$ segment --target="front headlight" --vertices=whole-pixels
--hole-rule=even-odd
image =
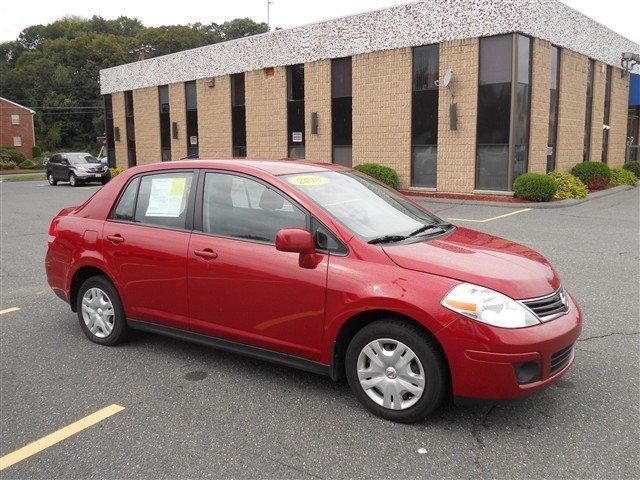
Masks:
[[[444,307],[478,321],[494,326],[505,328],[520,328],[535,325],[540,323],[539,319],[526,307],[512,299],[502,294],[487,288],[467,283],[463,283],[453,288],[443,299],[441,303]]]

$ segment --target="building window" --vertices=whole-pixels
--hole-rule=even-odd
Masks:
[[[352,167],[352,57],[333,59],[331,64],[332,114],[332,122],[333,162],[349,167]]]
[[[104,96],[106,143],[108,164],[111,168],[116,166],[116,160],[114,136],[114,124],[113,115],[112,96],[108,94]]]
[[[530,38],[517,34],[480,38],[480,64],[478,102],[476,180],[476,188],[486,190],[510,190],[513,180],[522,173],[527,172],[530,111],[530,71],[531,57]]]
[[[20,115],[18,114],[12,114],[11,117],[11,121],[12,125],[19,125],[20,123]]]
[[[231,91],[232,113],[232,131],[233,157],[246,157],[246,120],[245,97],[245,73],[239,73],[231,76]]]
[[[611,101],[612,79],[613,68],[611,66],[607,66],[606,75],[604,107],[603,127],[604,126],[608,127],[603,129],[603,133],[602,152],[601,161],[606,163],[608,159],[609,132]]]
[[[128,159],[128,166],[131,167],[136,166],[137,162],[136,155],[135,126],[133,96],[132,91],[124,91],[125,107],[126,129]]]
[[[595,61],[589,58],[587,70],[587,90],[586,97],[585,120],[585,126],[583,150],[583,161],[589,161],[590,157],[591,132],[592,128],[593,92],[594,94],[594,83]]]
[[[439,77],[439,45],[425,46],[413,48],[412,136],[412,152],[411,185],[417,187],[436,187],[437,136],[438,132],[438,102],[439,94],[436,82]]]
[[[628,116],[627,143],[627,149],[626,162],[640,160],[639,146],[640,132],[640,106],[630,106]]]
[[[559,101],[560,63],[560,48],[552,45],[551,50],[551,68],[550,91],[550,104],[549,123],[548,138],[547,165],[546,170],[548,174],[556,169],[556,156],[557,136]]]
[[[171,161],[171,134],[169,96],[169,92],[168,85],[158,86],[159,108],[160,132],[160,137],[162,161]]]
[[[13,136],[13,146],[16,147],[21,147],[22,145],[22,141],[20,136]]]
[[[288,156],[291,158],[305,158],[305,137],[304,98],[304,64],[298,64],[287,67],[287,98],[288,132]]]
[[[187,157],[198,157],[198,128],[197,105],[197,96],[196,81],[185,82],[186,114],[187,153]]]

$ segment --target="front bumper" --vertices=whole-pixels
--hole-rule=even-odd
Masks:
[[[108,171],[100,172],[89,172],[85,171],[75,170],[74,172],[79,179],[84,180],[94,179],[99,180],[104,179],[108,177]]]
[[[554,320],[530,327],[518,329],[507,329],[492,327],[462,316],[446,327],[439,336],[447,355],[451,369],[453,396],[486,399],[506,399],[519,397],[544,387],[561,376],[573,365],[576,351],[573,347],[568,355],[562,353],[575,344],[580,334],[582,322],[582,315],[579,307],[569,295],[571,308],[568,313]],[[526,383],[518,383],[514,366],[528,362],[538,362],[540,369],[539,379]],[[556,360],[559,354],[564,354],[564,360],[559,368]]]

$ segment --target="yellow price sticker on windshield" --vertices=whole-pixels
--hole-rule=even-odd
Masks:
[[[305,186],[313,186],[324,185],[328,183],[328,179],[324,177],[316,175],[298,175],[288,179],[288,182],[294,185]]]

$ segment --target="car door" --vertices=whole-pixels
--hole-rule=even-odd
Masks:
[[[127,184],[104,226],[101,245],[104,256],[113,273],[122,298],[127,318],[156,323],[177,328],[188,329],[187,276],[187,257],[192,219],[196,171],[164,171],[135,177]]]
[[[298,205],[271,186],[255,178],[237,174],[210,171],[201,175],[196,202],[195,227],[188,250],[189,302],[191,329],[196,332],[241,342],[315,360],[319,359],[322,345],[328,260],[328,255],[321,255],[316,268],[302,268],[299,264],[299,254],[277,251],[275,247],[275,236],[280,229],[294,227],[309,228],[309,216]]]
[[[60,180],[60,170],[61,166],[60,164],[61,160],[61,156],[59,154],[55,154],[50,158],[49,165],[49,169],[53,175],[55,180]]]

